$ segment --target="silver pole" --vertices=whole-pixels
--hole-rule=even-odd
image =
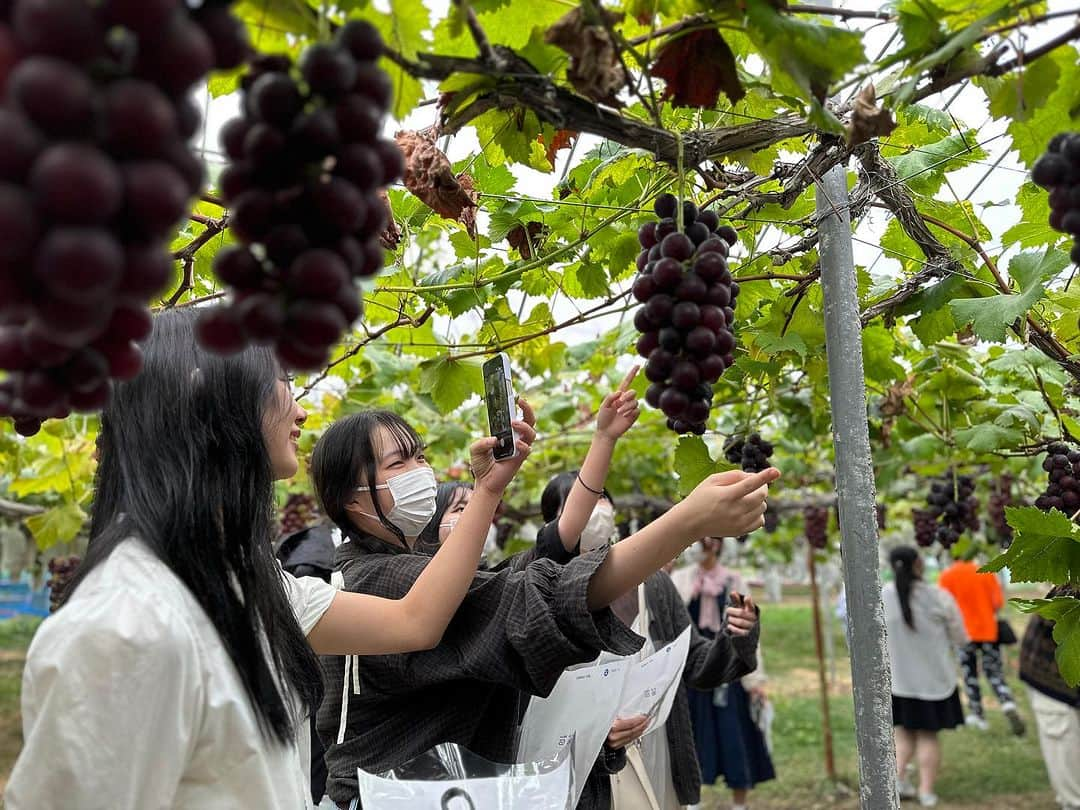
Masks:
[[[845,166],[836,166],[815,186],[824,308],[843,567],[849,618],[847,625],[851,659],[859,772],[860,807],[864,810],[895,810],[899,807],[891,709],[891,677],[879,578],[875,487],[869,440],[859,311]]]

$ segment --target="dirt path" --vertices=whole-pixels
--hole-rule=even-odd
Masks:
[[[1058,810],[1058,806],[1050,791],[1043,793],[1029,793],[1018,795],[1001,795],[988,798],[975,803],[943,801],[937,805],[938,810]],[[750,804],[751,810],[860,810],[857,797],[806,800],[756,799],[752,795]],[[728,810],[731,806],[728,800],[702,804],[702,810]],[[900,810],[915,810],[919,805],[914,802],[903,802]]]

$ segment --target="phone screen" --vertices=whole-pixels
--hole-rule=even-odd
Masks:
[[[512,417],[511,408],[510,382],[506,374],[506,365],[500,355],[485,363],[483,369],[485,392],[485,401],[488,413],[490,434],[499,440],[493,454],[496,459],[503,459],[511,457],[515,454],[515,445],[511,422]]]

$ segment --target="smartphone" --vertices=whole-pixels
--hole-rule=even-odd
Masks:
[[[493,453],[495,460],[505,460],[517,456],[516,443],[517,437],[510,424],[516,413],[516,399],[513,389],[509,360],[506,354],[501,353],[483,364],[484,394],[488,417],[490,435],[496,438],[498,442]]]

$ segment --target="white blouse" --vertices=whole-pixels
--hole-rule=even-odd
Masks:
[[[32,641],[23,677],[22,712],[25,743],[6,788],[6,806],[12,810],[84,809],[119,810],[265,808],[300,810],[311,806],[309,782],[310,756],[309,722],[299,720],[294,744],[283,745],[263,735],[241,680],[213,625],[184,584],[140,540],[126,540],[86,578],[63,609],[43,623]],[[337,591],[317,578],[295,578],[283,572],[286,593],[303,632],[308,634],[329,607]]]
[[[898,593],[894,582],[885,584],[882,594],[888,639],[888,647],[892,676],[892,695],[933,701],[947,699],[957,687],[957,661],[956,648],[969,642],[959,609],[950,593],[920,581],[914,581],[910,601],[915,629],[908,627],[903,618]]]

